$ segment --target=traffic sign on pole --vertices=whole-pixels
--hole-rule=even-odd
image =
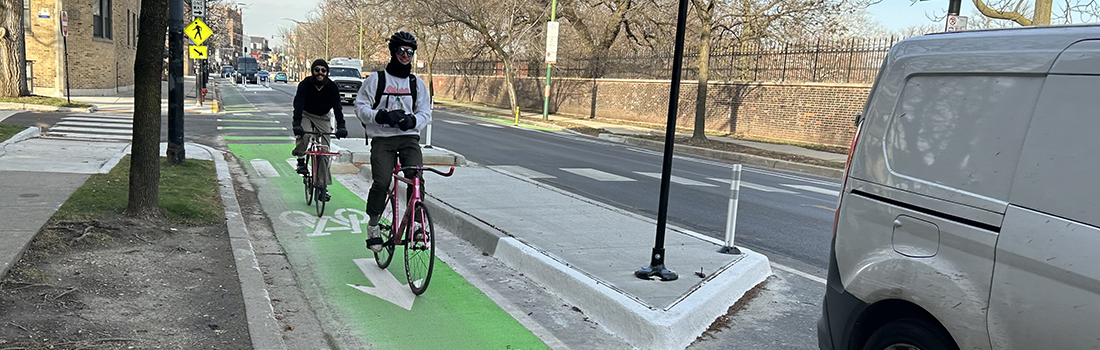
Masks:
[[[203,60],[208,59],[208,51],[206,46],[191,45],[188,50],[190,59]]]
[[[201,18],[195,18],[193,22],[184,29],[184,34],[190,38],[196,45],[200,45],[213,34],[212,30],[204,23]]]
[[[555,21],[551,21],[547,23],[547,33],[546,56],[546,63],[555,63],[558,43],[559,23]]]
[[[67,37],[68,31],[68,24],[67,11],[61,11],[61,29],[63,37]]]
[[[191,0],[191,8],[192,16],[196,18],[205,18],[205,0]]]

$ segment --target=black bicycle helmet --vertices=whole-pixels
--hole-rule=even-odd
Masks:
[[[414,35],[408,32],[400,31],[395,33],[390,37],[389,42],[389,49],[391,53],[395,52],[398,48],[404,46],[408,46],[415,50],[418,48],[417,41]]]

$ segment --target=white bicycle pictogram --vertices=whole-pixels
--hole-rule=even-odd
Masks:
[[[349,231],[353,234],[358,234],[362,233],[362,226],[368,224],[368,217],[365,212],[357,209],[349,208],[342,208],[335,211],[331,216],[325,215],[319,218],[314,215],[301,211],[296,210],[283,212],[280,216],[280,220],[292,227],[300,227],[311,228],[314,230],[306,236],[310,237],[327,236],[337,232]]]

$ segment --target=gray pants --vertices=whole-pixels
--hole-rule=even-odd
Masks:
[[[331,133],[332,129],[329,115],[318,115],[303,111],[302,126],[305,131],[310,132]],[[332,184],[330,171],[331,157],[322,156],[318,165],[318,173],[312,175],[321,180],[322,184],[327,186]],[[297,157],[303,157],[308,148],[308,137],[316,137],[316,135],[311,135],[307,134],[302,136],[296,136],[296,145],[291,154]],[[330,135],[321,135],[319,141],[326,151],[330,145]]]
[[[371,146],[370,157],[373,183],[369,190],[366,207],[366,213],[373,218],[380,216],[385,209],[386,201],[392,180],[392,172],[395,168],[398,158],[402,166],[415,165],[423,165],[423,156],[419,144],[419,136],[413,135],[402,135],[400,136],[375,138],[371,140]],[[404,172],[405,177],[411,178],[418,175],[415,170],[408,170]],[[423,181],[421,181],[421,188],[423,191]]]

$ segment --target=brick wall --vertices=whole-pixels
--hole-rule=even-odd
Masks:
[[[713,82],[709,84],[706,123],[706,130],[750,137],[841,146],[847,146],[855,132],[853,124],[854,116],[861,111],[871,86],[862,84],[780,83],[741,83]],[[550,112],[586,116],[594,115],[598,118],[616,119],[667,125],[669,86],[668,81],[605,79],[594,80],[572,79],[554,80]],[[507,108],[509,104],[503,77],[467,76],[434,76],[433,81],[438,97],[475,102]],[[541,112],[543,104],[542,95],[546,80],[538,78],[522,78],[517,81],[516,88],[521,109]],[[693,81],[681,84],[677,124],[680,131],[691,130],[694,124],[697,83]]]
[[[112,93],[120,87],[131,87],[134,83],[133,70],[137,44],[132,36],[135,26],[133,15],[139,10],[139,0],[112,0],[111,26],[112,30],[110,39],[94,37],[93,0],[63,0],[63,8],[68,12],[68,69],[69,85],[75,95],[84,92],[92,94]],[[34,34],[27,36],[27,59],[35,61],[35,86],[52,90],[58,81],[57,74],[64,74],[64,67],[59,67],[57,56],[62,48],[57,42],[60,23],[60,10],[55,7],[56,0],[31,0],[34,17]],[[36,14],[44,8],[50,12],[51,18],[47,19],[38,18]]]

